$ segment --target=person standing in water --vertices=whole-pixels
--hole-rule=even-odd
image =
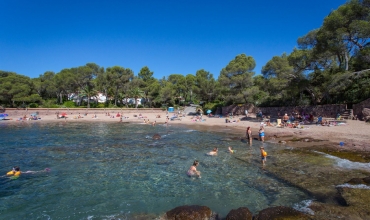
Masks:
[[[261,126],[259,132],[260,141],[264,142],[264,137],[265,135],[264,130],[264,126]]]
[[[193,164],[189,169],[187,172],[187,174],[189,177],[196,176],[200,178],[201,178],[200,173],[200,171],[197,171],[196,167],[200,164],[199,163],[196,159],[193,163]]]
[[[265,165],[267,154],[267,153],[264,149],[264,147],[260,147],[260,151],[261,155],[262,164]]]
[[[250,144],[252,141],[252,132],[250,127],[247,127],[246,133],[246,137]]]

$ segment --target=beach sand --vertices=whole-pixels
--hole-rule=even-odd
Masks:
[[[320,141],[320,145],[324,145],[333,150],[362,152],[370,155],[370,125],[362,121],[352,120],[346,120],[345,125],[335,126],[317,126],[315,123],[306,125],[299,129],[287,127],[283,128],[268,126],[265,127],[265,142],[281,143],[296,147],[304,147],[317,145],[317,141]],[[181,125],[202,130],[217,131],[227,128],[232,130],[232,133],[241,138],[245,138],[245,131],[247,127],[251,127],[254,139],[258,139],[258,130],[261,125],[261,121],[252,116],[247,118],[240,116],[233,117],[230,121],[237,121],[230,123],[226,123],[224,118],[211,118],[203,116],[204,121],[195,121],[193,116],[185,116],[175,120],[169,120],[168,126],[175,125]],[[13,115],[9,112],[9,116],[5,123],[36,123],[65,121],[70,123],[87,121],[85,122],[115,122],[120,123],[120,118],[114,115],[114,117],[103,114],[96,114],[96,119],[93,114],[88,114],[87,116],[81,115],[84,118],[78,118],[78,114],[67,115],[67,119],[57,119],[56,115],[38,115],[41,120],[33,121],[35,120],[18,121],[25,115]],[[158,125],[166,123],[166,113],[142,113],[142,115],[139,113],[131,113],[123,114],[126,118],[122,118],[122,123],[143,123],[149,120],[148,126],[152,126],[153,121]],[[340,145],[340,142],[344,142],[343,146]],[[162,117],[157,118],[158,114]],[[170,118],[173,114],[169,114]]]

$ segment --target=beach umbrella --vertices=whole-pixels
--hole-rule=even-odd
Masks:
[[[208,110],[206,111],[208,115],[210,113],[213,111],[211,110]]]
[[[29,115],[33,116],[37,116],[38,115],[37,111],[36,113],[32,113]]]
[[[61,112],[61,116],[67,116],[67,113],[63,112],[62,114]]]

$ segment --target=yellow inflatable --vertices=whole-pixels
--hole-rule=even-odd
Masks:
[[[5,175],[12,176],[19,176],[21,173],[21,171],[12,171],[14,170],[10,171]]]

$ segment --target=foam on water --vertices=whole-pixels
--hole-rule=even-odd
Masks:
[[[346,184],[337,185],[336,187],[350,188],[359,189],[370,189],[370,186],[363,184],[351,185],[353,184],[344,183]]]
[[[328,158],[333,159],[336,163],[337,166],[342,168],[351,169],[363,169],[370,170],[370,163],[353,162],[349,160],[340,158],[332,155],[327,154],[322,152],[314,151],[315,152],[323,155]]]
[[[293,208],[297,210],[298,211],[312,215],[314,215],[314,211],[308,207],[311,205],[312,201],[313,200],[304,200],[300,202],[293,205]]]

